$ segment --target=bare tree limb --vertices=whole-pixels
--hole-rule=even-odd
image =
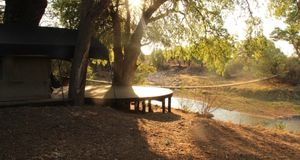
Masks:
[[[253,14],[250,4],[248,0],[245,0],[245,1],[247,5],[246,7],[247,7],[249,13],[252,18],[254,17]]]

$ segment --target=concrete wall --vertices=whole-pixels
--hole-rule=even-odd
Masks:
[[[0,101],[8,101],[29,100],[50,98],[50,81],[49,77],[51,69],[50,60],[43,58],[21,57],[7,57],[3,58],[0,58]]]

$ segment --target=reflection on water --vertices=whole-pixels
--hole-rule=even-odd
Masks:
[[[235,111],[231,111],[219,108],[215,110],[211,113],[214,115],[213,119],[229,122],[231,122],[236,124],[253,125],[262,125],[268,127],[279,128],[283,128],[289,131],[298,132],[300,132],[300,116],[296,117],[283,118],[273,119],[249,114]],[[172,108],[182,109],[187,110],[193,112],[198,112],[202,105],[202,102],[189,99],[181,98],[172,98]],[[155,102],[153,103],[158,105],[161,103]]]

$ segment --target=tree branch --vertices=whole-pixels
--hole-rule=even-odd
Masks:
[[[149,19],[149,23],[152,22],[153,22],[160,19],[165,17],[169,15],[171,13],[175,11],[175,8],[172,8],[172,9],[165,11],[167,12],[162,13],[159,15],[155,17],[153,17]]]
[[[153,42],[149,41],[147,42],[146,42],[142,44],[141,45],[141,46],[145,46],[151,44]]]
[[[248,0],[245,0],[246,4],[247,4],[247,8],[251,17],[253,18],[253,16],[254,18],[253,13],[251,9],[250,4]]]
[[[143,13],[143,17],[142,17],[147,25],[149,22],[149,20],[154,12],[164,3],[168,0],[155,0],[153,4],[154,5],[152,5]]]
[[[144,31],[144,26],[146,26],[149,22],[149,20],[154,12],[164,3],[168,0],[155,0],[153,4],[145,11],[142,14],[142,16],[133,34],[132,33],[131,41],[135,42],[133,43],[135,44],[139,42],[142,38]]]

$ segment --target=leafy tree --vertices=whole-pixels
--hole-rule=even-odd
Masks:
[[[300,62],[298,58],[294,57],[289,57],[287,60],[286,64],[286,68],[285,66],[287,72],[281,77],[283,81],[293,85],[297,85],[300,84]]]
[[[294,23],[298,23],[300,19],[300,15],[299,11],[300,5],[300,1],[296,0],[271,0],[270,3],[269,8],[275,16],[279,18],[283,18],[287,24],[294,22]]]
[[[255,69],[261,73],[266,74],[277,74],[281,71],[282,71],[285,63],[286,57],[280,50],[281,49],[276,48],[274,43],[262,35],[258,35],[258,36],[244,40],[239,47],[238,52],[238,56],[237,58],[241,60],[244,64],[244,67],[250,69],[250,68]]]
[[[215,43],[220,40],[209,40],[212,38],[218,37],[223,40],[228,39],[228,33],[223,27],[223,22],[222,13],[227,10],[232,8],[236,2],[243,2],[241,4],[248,4],[246,0],[216,0],[210,1],[206,0],[202,1],[188,0],[157,0],[141,1],[141,5],[134,8],[131,0],[112,0],[105,12],[99,19],[94,19],[99,37],[107,37],[113,49],[114,56],[113,73],[114,71],[113,82],[113,86],[130,86],[132,84],[137,67],[138,58],[141,52],[140,47],[145,44],[152,43],[162,45],[167,49],[186,43],[198,45],[203,43],[203,39],[208,39],[208,43]],[[54,7],[60,1],[59,5],[53,8],[58,8],[57,12],[64,23],[75,28],[81,24],[76,23],[76,16],[78,20],[78,6],[74,5],[68,5],[62,2],[67,0],[54,0]],[[220,48],[215,48],[217,52],[207,49],[205,53],[220,53],[224,51],[227,53],[227,48],[224,49]],[[225,62],[227,57],[223,55],[223,60],[220,59],[213,64],[220,67]],[[222,58],[222,56],[201,56],[207,61],[216,57]],[[226,46],[227,42],[220,41],[222,45]],[[78,89],[82,90],[82,86]]]
[[[156,49],[158,50],[154,50],[150,56],[150,59],[151,65],[155,66],[155,68],[159,69],[163,69],[164,67],[164,65],[166,61],[165,55],[163,50],[161,49]]]
[[[145,77],[146,77],[150,74],[156,72],[156,68],[151,64],[148,63],[150,62],[142,62],[144,61],[140,59],[142,58],[139,58],[138,63],[138,67],[136,73],[136,75],[133,82],[135,84],[141,84],[145,83]]]
[[[80,12],[80,0],[53,0],[53,2],[51,3],[54,10],[52,10],[54,16],[59,17],[60,22],[64,27],[72,29],[78,29],[80,17],[79,18]]]
[[[271,34],[271,37],[275,40],[283,40],[287,41],[291,44],[293,45],[295,52],[298,57],[300,57],[300,37],[299,33],[300,29],[300,24],[289,24],[286,29],[281,29],[277,27],[275,29]]]
[[[168,50],[164,51],[164,57],[166,60],[167,61],[172,60],[177,62],[179,66],[181,66],[183,62],[184,63],[191,61],[192,57],[187,47],[179,46],[174,46],[173,48]]]
[[[300,28],[300,10],[299,12],[300,6],[300,1],[296,0],[271,0],[270,6],[269,7],[275,16],[284,20],[287,25],[286,29],[275,28],[271,35],[273,39],[278,40],[283,40],[287,41],[291,44],[292,44],[298,57],[300,57],[300,46],[299,48],[300,42],[300,38],[299,34]]]
[[[295,50],[295,52],[297,56],[297,58],[289,58],[287,61],[286,67],[286,71],[287,71],[283,78],[285,82],[287,82],[294,85],[299,84],[300,80],[300,60],[299,62],[300,54],[300,38],[299,34],[300,28],[300,1],[298,0],[271,0],[270,7],[270,9],[277,18],[280,18],[284,20],[287,26],[285,29],[275,28],[275,29],[272,33],[272,37],[276,40],[285,40],[292,44]]]
[[[218,74],[223,75],[226,67],[226,65],[230,59],[232,59],[234,52],[235,52],[234,43],[232,40],[228,39],[221,38],[215,37],[213,37],[208,39],[204,39],[200,41],[192,47],[191,51],[193,56],[194,57],[198,60],[200,60],[207,68],[211,70],[215,70]]]
[[[111,23],[99,24],[100,32],[106,26],[110,29],[108,35],[113,35],[111,43],[113,44],[114,58],[114,74],[113,85],[130,85],[134,77],[134,73],[137,68],[136,62],[140,53],[140,42],[143,35],[145,25],[149,22],[152,15],[166,0],[156,0],[149,2],[144,2],[143,6],[143,9],[138,8],[137,12],[140,12],[140,17],[136,16],[133,12],[132,6],[130,6],[128,0],[124,1],[116,0],[111,3],[108,11],[109,17],[106,18]],[[77,19],[73,17],[72,18],[68,17],[66,13],[70,11],[78,11],[74,5],[66,5],[63,0],[58,0],[54,2],[54,8],[61,7],[59,13],[64,20],[71,19]],[[76,27],[72,21],[67,21],[69,22],[65,24],[72,24]],[[65,9],[69,7],[74,7],[71,9]],[[69,15],[77,15],[75,14],[67,14]]]
[[[191,63],[191,61],[197,62],[198,63],[199,62],[210,70],[214,70],[217,74],[223,75],[225,70],[225,67],[229,60],[232,59],[233,55],[235,51],[234,45],[234,41],[229,37],[227,39],[214,36],[215,37],[206,38],[202,38],[204,39],[198,41],[198,43],[194,43],[193,45],[184,47],[180,46],[176,46],[173,48],[169,50],[165,51],[164,55],[167,61],[168,60],[174,60],[178,62],[179,66],[180,66],[182,62],[185,63]]]
[[[79,25],[80,16],[80,5],[81,1],[79,0],[52,0],[51,3],[53,10],[49,11],[53,18],[54,17],[58,17],[61,25],[67,28],[72,29],[78,29]],[[111,34],[112,24],[110,16],[109,18],[109,13],[107,7],[100,16],[95,17],[95,22],[94,20],[95,26],[95,31],[94,36],[98,37],[103,42],[108,46],[110,46],[112,41],[112,32]]]
[[[134,76],[135,71],[137,67],[136,63],[139,55],[141,45],[151,43],[163,44],[166,48],[180,45],[183,43],[197,43],[203,39],[215,36],[219,36],[224,38],[228,37],[227,31],[223,28],[223,21],[221,12],[227,9],[231,9],[234,4],[234,1],[227,0],[205,1],[200,1],[186,0],[182,1],[174,0],[161,0],[143,1],[141,6],[134,10],[133,7],[128,0],[114,0],[110,5],[107,18],[109,23],[103,24],[107,28],[106,33],[111,34],[114,56],[114,76],[113,85],[130,85]],[[70,9],[66,9],[73,6],[62,2],[65,0],[57,0],[53,2],[57,12],[65,23],[62,24],[74,24],[72,20],[76,20],[76,18],[67,17],[77,14],[69,14],[68,11],[77,11],[76,8]]]
[[[162,0],[144,1],[143,8],[139,11],[141,15],[134,14],[128,0],[124,0],[125,7],[120,6],[121,2],[119,1],[112,5],[113,8],[111,14],[113,30],[113,39],[114,63],[114,74],[113,85],[117,85],[126,86],[131,85],[134,77],[134,74],[137,68],[137,61],[140,54],[141,41],[143,37],[145,27],[153,20],[153,16],[154,12],[158,10],[160,6],[164,4],[168,0]]]

